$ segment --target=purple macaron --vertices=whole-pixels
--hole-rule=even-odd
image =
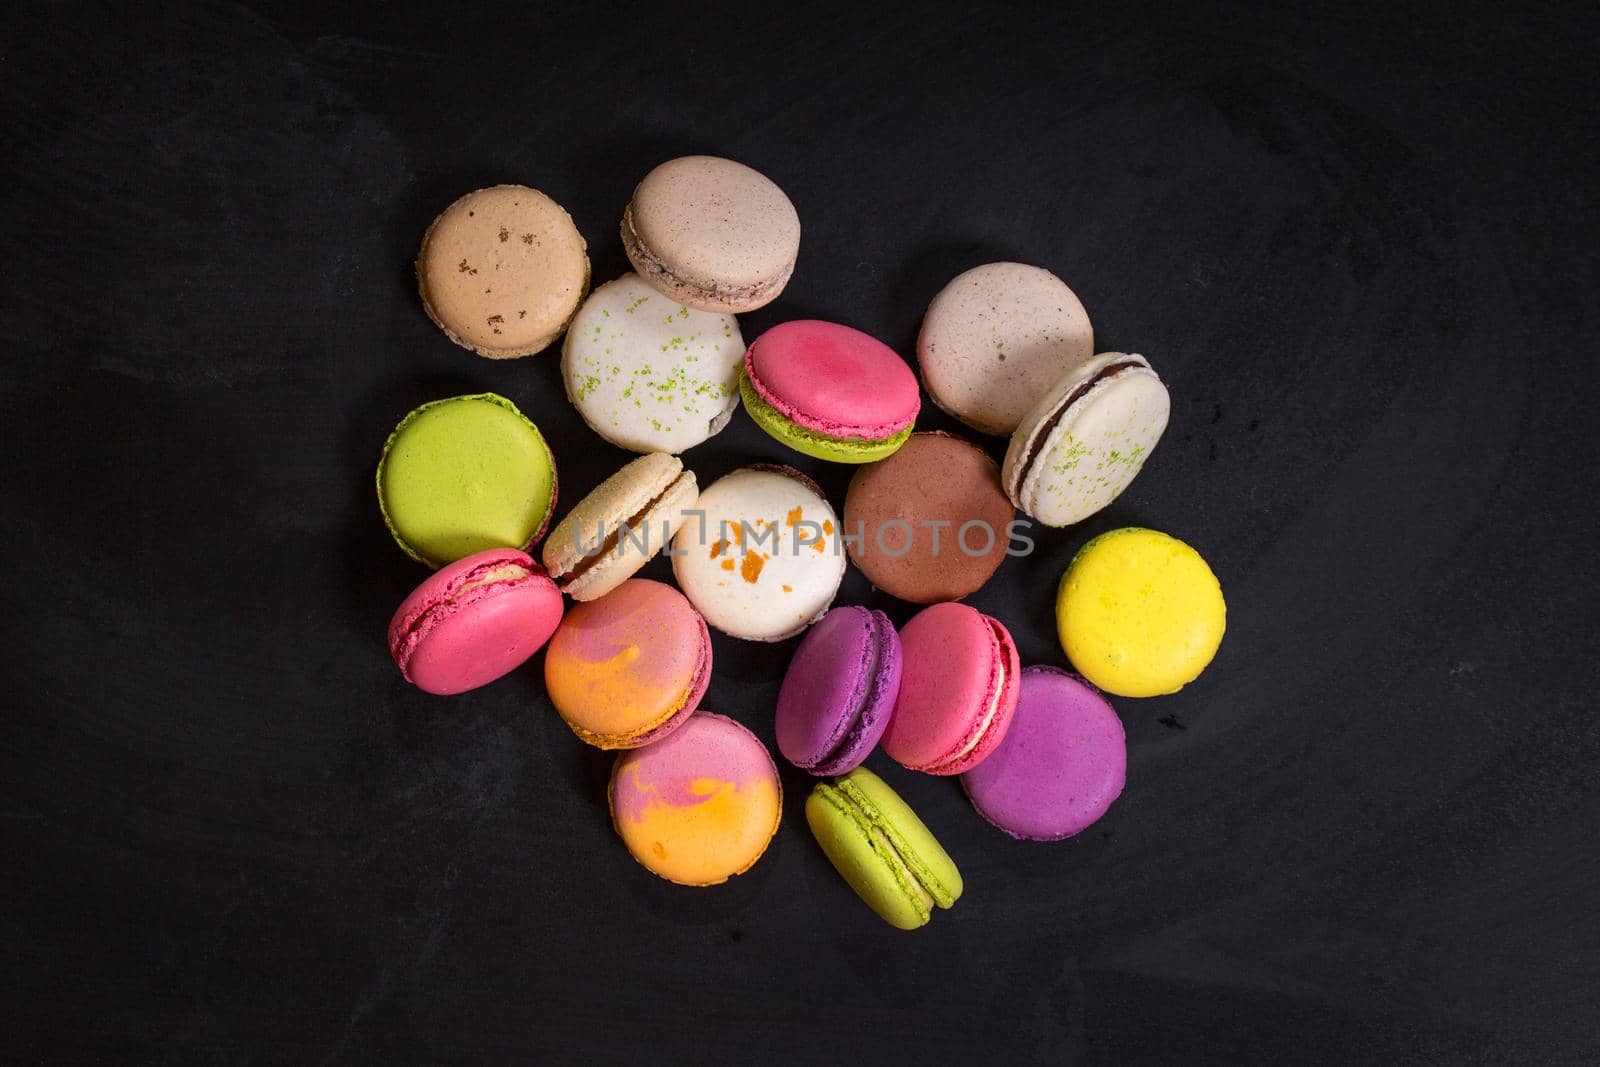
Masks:
[[[860,764],[877,743],[888,724],[900,686],[902,663],[900,639],[888,617],[881,612],[857,606],[836,607],[809,630],[794,654],[780,690],[775,718],[777,744],[783,756],[796,766],[818,776],[842,775]]]
[[[990,757],[961,777],[967,794],[980,814],[994,826],[1017,838],[1048,841],[1072,837],[1098,820],[1123,790],[1126,770],[1125,732],[1117,714],[1099,691],[1077,676],[1052,666],[1031,666],[1022,670],[1018,703],[1008,732]]]

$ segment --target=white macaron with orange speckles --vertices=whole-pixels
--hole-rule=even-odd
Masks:
[[[818,487],[802,474],[788,467],[746,467],[720,478],[701,493],[694,514],[679,528],[672,547],[674,573],[680,588],[713,627],[735,638],[772,642],[795,636],[827,612],[839,588],[846,568],[837,515]]]

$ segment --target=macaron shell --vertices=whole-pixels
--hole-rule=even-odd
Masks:
[[[861,467],[851,479],[844,506],[845,530],[865,532],[863,538],[846,544],[850,558],[874,586],[903,600],[924,604],[963,598],[982,587],[1005,560],[1015,511],[1001,484],[999,468],[985,452],[972,443],[941,433],[915,433],[892,457]],[[942,523],[935,542],[935,529],[923,523]]]
[[[679,458],[665,453],[653,453],[636,458],[603,481],[569,512],[546,538],[540,551],[546,567],[568,595],[579,601],[597,599],[634,574],[667,545],[699,495],[694,473],[685,471]],[[622,526],[627,525],[628,536],[622,536]]]
[[[1053,395],[1055,403],[1038,406],[1014,436],[1006,457],[1005,478],[1014,502],[1032,517],[1048,526],[1063,526],[1082,521],[1111,503],[1136,477],[1163,434],[1171,411],[1168,391],[1142,357],[1114,353],[1098,356]],[[1095,382],[1067,405],[1083,378],[1120,361],[1137,361],[1135,365]]]
[[[1072,837],[1099,819],[1123,790],[1126,773],[1126,745],[1123,725],[1109,703],[1090,685],[1060,669],[1047,666],[1031,666],[1023,670],[1019,698],[1013,721],[1003,741],[984,762],[962,776],[962,783],[976,809],[990,823],[1016,838],[1045,841]]]
[[[1002,739],[1015,707],[1019,669],[1015,648],[1003,625],[965,605],[944,602],[924,609],[901,629],[903,660],[901,685],[895,709],[881,742],[885,753],[906,768],[933,774],[958,774],[978,764]]]
[[[838,539],[838,518],[825,498],[802,476],[783,468],[745,468],[724,476],[700,493],[696,515],[683,524],[673,542],[673,568],[679,587],[712,626],[729,635],[747,640],[776,641],[798,634],[828,609],[842,581],[847,561]]]
[[[781,787],[775,764],[759,739],[739,722],[701,710],[664,740],[620,755],[614,768],[608,795],[614,827],[636,860],[658,876],[679,884],[709,887],[747,870],[761,857],[778,828],[781,812]]]
[[[493,359],[533,354],[552,343],[570,320],[588,288],[589,272],[586,245],[567,212],[542,192],[520,185],[500,185],[468,193],[450,206],[428,227],[415,267],[423,304],[430,317],[455,343]]]
[[[877,743],[889,721],[901,678],[901,657],[898,635],[885,614],[856,606],[835,607],[805,635],[791,660],[780,689],[775,716],[775,730],[779,750],[793,765],[819,775],[843,774],[861,763]]]
[[[816,320],[795,320],[772,327],[752,341],[745,358],[745,372],[756,392],[782,416],[804,429],[832,437],[850,437],[875,440],[901,433],[913,424],[921,406],[916,376],[891,348],[866,333],[835,323]]]
[[[1226,629],[1226,605],[1217,577],[1195,549],[1170,535],[1148,529],[1124,528],[1100,535],[1081,548],[1064,574],[1057,596],[1057,623],[1062,646],[1073,666],[1097,687],[1119,696],[1144,697],[1174,693],[1198,676],[1213,659]]]
[[[703,621],[683,596],[668,585],[645,579],[631,579],[601,599],[574,605],[550,641],[545,660],[546,689],[559,714],[583,741],[601,748],[622,748],[642,744],[677,718],[686,718],[705,691],[710,671],[711,649]]]
[[[891,436],[875,440],[856,438],[837,438],[806,429],[787,419],[761,397],[746,375],[740,375],[740,393],[746,410],[754,422],[770,436],[797,452],[830,462],[853,464],[871,463],[894,454],[912,434],[910,426]]]
[[[631,272],[596,289],[578,312],[562,346],[562,370],[568,397],[590,428],[610,443],[637,452],[679,454],[722,431],[738,404],[738,382],[745,346],[734,316],[695,310],[665,296]]]
[[[389,626],[390,651],[406,679],[431,694],[450,695],[478,688],[514,670],[545,645],[562,617],[563,603],[559,592],[537,564],[522,552],[491,549],[448,566],[424,581],[399,607]]]
[[[924,318],[918,341],[919,366],[931,397],[941,409],[986,434],[1010,434],[1033,406],[1065,375],[1094,355],[1092,326],[1080,300],[1062,280],[1043,268],[1008,261],[975,267],[957,276],[935,297]]]
[[[410,412],[387,439],[376,473],[377,498],[386,524],[399,546],[416,560],[435,568],[492,547],[528,548],[543,532],[557,501],[557,476],[553,456],[539,430],[509,400],[495,394],[475,394],[429,402]]]
[[[690,155],[658,165],[637,186],[622,223],[623,247],[640,276],[672,298],[708,311],[751,311],[775,299],[792,274],[798,251],[801,224],[793,205],[777,184],[751,167],[719,157]]]

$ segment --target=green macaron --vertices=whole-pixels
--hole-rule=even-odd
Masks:
[[[529,548],[543,533],[556,504],[557,478],[553,457],[538,428],[504,397],[488,392],[428,402],[407,415],[388,438],[375,476],[381,512],[394,539],[409,556],[437,568],[488,548]]]
[[[933,907],[950,908],[964,890],[961,875],[951,858],[909,806],[882,780],[866,768],[858,768],[845,776],[817,785],[806,802],[806,820],[824,852],[857,894],[885,921],[900,929],[913,930],[929,922]]]

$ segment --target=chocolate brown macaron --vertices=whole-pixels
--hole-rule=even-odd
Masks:
[[[542,192],[520,185],[500,185],[468,193],[449,206],[427,229],[415,264],[419,290],[426,313],[452,341],[485,357],[500,359],[534,354],[546,348],[563,333],[588,291],[589,267],[585,242],[566,211]]]
[[[960,599],[976,591],[992,576],[1005,557],[1014,510],[1003,489],[998,466],[982,449],[963,439],[939,432],[914,433],[893,456],[861,467],[851,480],[846,496],[843,519],[848,555],[873,585],[901,599],[923,604]]]

